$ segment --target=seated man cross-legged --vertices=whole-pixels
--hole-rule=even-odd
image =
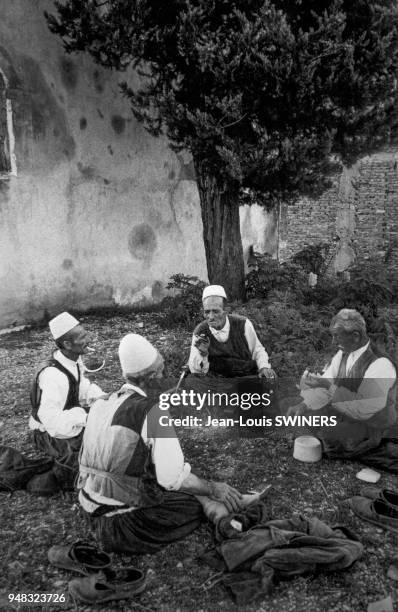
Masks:
[[[162,547],[191,533],[203,521],[204,513],[211,519],[238,510],[248,503],[238,491],[227,484],[204,480],[193,474],[190,465],[186,463],[172,424],[161,425],[159,416],[168,417],[168,412],[159,409],[160,380],[164,366],[163,358],[145,338],[136,334],[129,334],[122,339],[119,348],[119,357],[125,384],[106,399],[100,399],[91,407],[84,434],[78,484],[80,504],[90,518],[98,540],[106,551],[135,554],[154,553]]]
[[[271,367],[267,353],[258,338],[253,325],[249,319],[236,314],[226,314],[226,294],[224,288],[218,285],[212,285],[205,288],[202,296],[204,320],[194,329],[188,366],[191,373],[184,381],[183,387],[198,393],[210,392],[213,397],[228,394],[260,393],[272,390],[275,379],[275,372]],[[206,409],[221,408],[223,412],[234,412],[227,400],[216,405],[206,404]],[[254,416],[255,409],[252,405],[249,416]],[[261,407],[258,416],[262,415]]]
[[[65,311],[49,322],[50,330],[58,348],[49,359],[40,366],[35,376],[31,391],[32,413],[28,425],[33,431],[35,447],[56,460],[51,474],[56,477],[51,486],[67,490],[73,489],[78,470],[78,455],[87,418],[88,407],[92,401],[103,395],[103,391],[84,376],[84,366],[81,358],[87,351],[88,335],[77,319]],[[43,475],[36,478],[38,487],[43,485]],[[32,492],[41,492],[34,489],[32,481]],[[50,486],[49,479],[46,486]]]
[[[193,334],[189,364],[190,372],[196,374],[206,374],[230,377],[253,375],[259,374],[258,377],[273,378],[275,374],[270,365],[267,353],[258,338],[252,323],[246,318],[239,315],[229,315],[225,312],[226,294],[223,286],[211,285],[204,289],[202,298],[205,320],[196,327]]]
[[[289,408],[287,415],[334,415],[337,421],[336,426],[321,427],[315,434],[321,439],[324,451],[329,457],[344,458],[359,457],[377,448],[383,438],[389,438],[390,428],[397,422],[396,401],[396,368],[389,358],[383,354],[368,339],[365,321],[358,311],[350,309],[342,309],[332,320],[330,328],[334,343],[338,349],[330,364],[321,375],[308,373],[301,379],[301,402]]]

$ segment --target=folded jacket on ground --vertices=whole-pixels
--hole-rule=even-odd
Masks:
[[[274,581],[295,576],[323,572],[330,572],[348,568],[363,554],[363,547],[356,535],[343,525],[329,526],[316,518],[307,519],[298,515],[288,519],[262,520],[268,513],[263,501],[248,508],[247,523],[242,517],[246,511],[223,518],[216,533],[219,543],[212,553],[207,553],[201,558],[210,565],[219,569],[222,561],[226,573],[224,583],[232,592],[237,602],[241,605],[249,602],[270,590]],[[226,528],[227,521],[238,518],[243,525],[249,525],[249,529],[241,532],[232,532]],[[254,524],[256,513],[261,522]]]

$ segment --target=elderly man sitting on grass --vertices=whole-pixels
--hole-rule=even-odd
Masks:
[[[256,375],[270,379],[274,378],[275,374],[270,365],[268,355],[258,338],[252,323],[247,318],[234,314],[227,314],[225,310],[227,298],[224,288],[218,285],[211,285],[204,289],[202,299],[205,320],[196,327],[193,334],[189,364],[190,372],[196,374],[208,374],[212,376],[223,376],[228,378],[237,376]]]
[[[397,421],[396,402],[396,369],[391,360],[369,341],[365,321],[358,311],[351,309],[342,309],[331,321],[330,329],[334,343],[338,350],[322,375],[306,373],[301,380],[301,402],[289,408],[287,415],[322,414],[337,416],[337,426],[323,427],[316,434],[322,441],[325,453],[330,457],[352,458],[358,457],[378,447],[382,439],[389,437],[389,428]]]
[[[38,494],[49,494],[60,489],[73,490],[78,470],[78,457],[90,403],[103,396],[103,391],[95,384],[85,377],[85,368],[81,357],[87,353],[88,341],[88,334],[78,320],[67,312],[63,312],[49,322],[49,327],[57,348],[48,360],[41,364],[35,375],[31,390],[32,413],[29,422],[29,427],[33,430],[34,442],[38,450],[55,459],[54,466],[47,475],[38,475],[30,484],[29,491]]]
[[[245,317],[235,314],[227,314],[225,309],[227,298],[224,288],[219,285],[210,285],[204,289],[202,298],[204,319],[195,329],[193,333],[191,348],[188,365],[191,373],[184,382],[184,388],[193,390],[198,393],[212,392],[217,395],[224,393],[261,393],[268,390],[276,376],[271,366],[267,352],[259,340],[253,325],[250,320]],[[224,409],[228,409],[228,401],[220,406]],[[217,406],[207,405],[208,410]],[[254,416],[254,407],[249,416]],[[263,411],[259,408],[260,416]]]
[[[254,499],[250,496],[244,496],[229,484],[205,480],[192,473],[190,465],[186,462],[173,426],[165,417],[169,412],[159,409],[160,380],[165,365],[160,354],[143,336],[128,333],[122,340],[119,347],[119,357],[125,383],[106,399],[99,399],[92,407],[87,419],[80,461],[80,472],[78,484],[80,504],[91,519],[99,541],[106,551],[133,554],[154,553],[165,545],[188,535],[200,524],[205,515],[214,520],[240,509]]]

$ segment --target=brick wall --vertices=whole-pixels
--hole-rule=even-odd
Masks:
[[[317,200],[303,199],[293,205],[281,207],[279,223],[279,260],[284,261],[308,244],[315,244],[321,242],[331,242],[334,236],[340,236],[339,245],[344,242],[352,247],[357,259],[373,257],[382,259],[387,256],[391,263],[398,264],[398,147],[364,158],[350,169],[345,169],[341,176],[335,178],[332,187]]]

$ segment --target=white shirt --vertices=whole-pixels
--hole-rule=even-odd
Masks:
[[[396,372],[392,363],[387,358],[381,357],[370,364],[364,374],[364,378],[356,393],[332,384],[328,389],[321,388],[311,389],[305,389],[305,378],[301,395],[310,410],[317,410],[330,403],[340,412],[358,420],[366,420],[385,407],[389,390],[394,385],[396,378]],[[335,381],[338,374],[343,352],[339,350],[321,376]],[[346,365],[346,374],[350,372],[355,363],[368,348],[370,342],[348,355]],[[335,395],[338,389],[337,398]]]
[[[53,357],[78,380],[80,370],[79,397],[80,405],[67,410],[63,410],[66,402],[69,390],[69,382],[67,376],[57,368],[49,366],[40,373],[38,383],[42,393],[38,413],[41,423],[31,416],[29,420],[29,428],[34,430],[47,431],[51,437],[63,439],[73,437],[79,434],[85,425],[87,417],[86,411],[80,406],[90,406],[93,401],[103,394],[102,390],[83,375],[84,371],[84,365],[80,357],[77,362],[66,357],[60,350],[55,350]]]
[[[263,368],[271,368],[268,355],[258,338],[253,325],[249,319],[245,320],[244,334],[251,354],[251,358],[256,362],[259,371]],[[195,344],[197,337],[193,335],[189,360],[188,364],[190,369],[191,373],[207,373],[209,369],[209,362],[208,358],[201,355]],[[225,325],[219,330],[209,326],[210,331],[217,341],[224,343],[228,341],[230,330],[230,322],[227,315]]]
[[[178,439],[176,435],[169,438],[162,437],[154,438],[149,438],[147,430],[147,418],[145,418],[141,432],[141,436],[146,445],[151,448],[151,455],[152,461],[155,467],[157,482],[167,490],[179,490],[184,480],[191,473],[191,468],[190,464],[185,462],[182,450]],[[105,497],[93,491],[90,485],[90,475],[86,481],[83,488],[90,497],[95,502],[99,504],[114,505],[124,505],[118,500]],[[140,395],[147,397],[144,391],[130,383],[125,383],[119,391],[118,405],[121,405],[126,399],[126,394],[138,393]],[[94,505],[81,494],[79,494],[79,500],[82,506],[86,511],[91,512],[95,509]],[[99,400],[101,407],[98,402],[92,407],[96,409],[106,410],[106,401],[112,401],[112,407],[115,406],[111,397],[110,400]],[[168,411],[162,411],[162,415],[168,415]]]

